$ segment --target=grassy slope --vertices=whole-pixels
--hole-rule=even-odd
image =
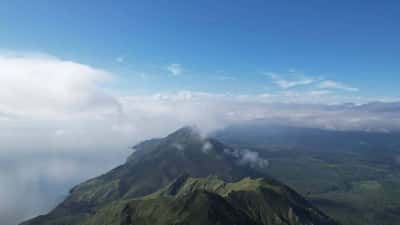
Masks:
[[[294,225],[307,224],[336,224],[298,195],[287,188],[270,180],[260,179],[251,179],[247,178],[235,183],[227,183],[215,177],[201,178],[184,178],[179,179],[168,186],[153,194],[137,199],[119,201],[103,208],[100,212],[81,224],[86,225],[127,225],[131,224],[140,225],[152,224],[153,225],[176,224],[201,225],[215,224],[228,225],[234,224],[241,225],[263,224],[267,225],[290,224]]]

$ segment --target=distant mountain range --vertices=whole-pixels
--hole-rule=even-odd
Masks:
[[[210,224],[231,225],[309,225],[331,225],[338,224],[312,205],[304,198],[287,186],[263,173],[261,169],[267,162],[248,151],[230,147],[212,138],[204,138],[193,127],[184,127],[164,138],[148,140],[133,147],[134,151],[124,164],[96,178],[87,181],[74,187],[67,198],[47,215],[43,215],[22,223],[22,225],[163,225],[206,225]]]

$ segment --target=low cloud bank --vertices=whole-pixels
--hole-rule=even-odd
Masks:
[[[113,148],[125,148],[145,138],[165,135],[173,130],[185,125],[195,125],[205,132],[220,128],[233,123],[260,119],[274,123],[327,129],[377,131],[387,132],[400,130],[400,102],[345,103],[337,103],[339,96],[328,96],[311,93],[299,93],[289,92],[269,94],[247,95],[221,94],[186,91],[171,93],[159,93],[144,95],[124,95],[116,94],[110,89],[105,88],[106,84],[117,78],[109,72],[81,64],[43,55],[0,55],[0,140],[4,146],[0,153],[28,153],[44,151],[68,152],[109,151]]]
[[[66,195],[71,187],[79,182],[95,175],[100,174],[111,168],[121,160],[114,156],[110,155],[105,158],[98,158],[91,156],[71,157],[73,156],[56,156],[42,155],[36,156],[11,158],[12,156],[6,159],[3,156],[0,160],[0,223],[6,225],[14,225],[27,219],[37,215],[47,213],[49,209],[55,207]]]

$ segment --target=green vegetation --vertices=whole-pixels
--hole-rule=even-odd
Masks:
[[[218,134],[217,137],[226,143],[239,148],[246,148],[259,152],[260,156],[269,160],[269,167],[263,171],[289,185],[323,211],[343,224],[350,225],[398,225],[400,220],[400,159],[400,134],[394,134],[355,132],[342,132],[300,128],[268,127],[259,125],[258,127],[248,126],[237,128],[231,128]]]
[[[183,128],[165,138],[147,141],[134,147],[135,151],[128,159],[126,163],[103,175],[85,182],[72,189],[70,195],[57,207],[48,214],[28,221],[22,225],[174,225],[206,225],[210,224],[229,225],[235,224],[240,225],[303,225],[307,224],[320,225],[337,224],[313,206],[305,199],[288,187],[245,164],[234,154],[240,154],[229,147],[213,139],[204,139],[196,132],[190,128]]]
[[[267,169],[269,174],[276,177],[304,195],[317,206],[329,215],[345,224],[354,225],[378,224],[389,225],[396,225],[400,219],[399,208],[400,210],[400,168],[389,161],[376,164],[377,156],[371,157],[371,153],[366,152],[350,153],[327,153],[296,151],[296,156],[293,158],[293,152],[285,152],[280,152],[279,158],[264,152],[264,156],[269,155],[270,167]]]
[[[246,178],[234,183],[228,183],[216,177],[200,178],[191,178],[184,175],[166,187],[155,193],[141,198],[120,201],[107,206],[88,219],[81,223],[85,225],[98,225],[102,224],[113,225],[121,224],[126,225],[134,224],[139,225],[189,224],[198,225],[218,224],[225,225],[237,224],[242,225],[260,225],[291,224],[295,225],[306,224],[337,224],[288,188],[264,179],[254,179]]]

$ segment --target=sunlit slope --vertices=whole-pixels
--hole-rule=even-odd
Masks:
[[[82,224],[88,225],[107,224],[113,225],[121,224],[125,225],[134,224],[140,225],[150,224],[154,225],[171,224],[205,225],[212,224],[227,224],[250,225],[254,224],[265,225],[291,224],[295,225],[310,224],[337,224],[312,206],[303,198],[288,188],[270,180],[245,178],[237,182],[229,183],[216,177],[200,178],[191,178],[184,175],[160,191],[138,199],[120,201],[105,207],[96,214]]]
[[[48,214],[23,223],[25,225],[64,225],[89,224],[229,224],[335,224],[288,187],[260,173],[253,167],[243,163],[238,153],[229,147],[213,139],[204,138],[192,128],[185,127],[164,138],[146,141],[134,147],[135,151],[128,159],[126,163],[103,175],[85,182],[72,189],[70,195],[57,207]],[[263,179],[249,179],[241,180],[246,177]],[[197,179],[187,177],[197,177]]]

